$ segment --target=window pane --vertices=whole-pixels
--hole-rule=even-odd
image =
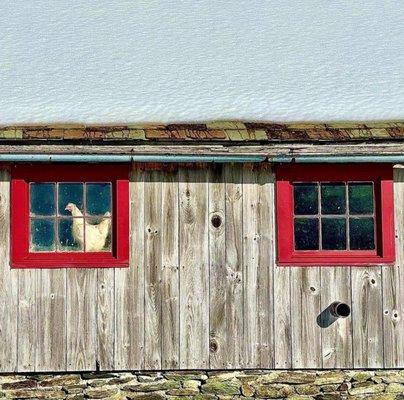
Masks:
[[[346,250],[346,220],[343,218],[322,218],[322,248],[325,250]]]
[[[340,183],[327,183],[321,185],[321,214],[345,214],[346,210],[346,196],[345,185]]]
[[[295,215],[312,215],[318,213],[318,188],[316,184],[294,184],[294,209]]]
[[[86,218],[85,228],[86,230],[85,235],[85,251],[91,252],[106,251],[111,251],[111,218],[107,217],[108,218]]]
[[[71,211],[65,209],[70,204],[75,205],[82,213],[83,209],[83,184],[79,183],[60,183],[58,186],[58,197],[59,195],[58,201],[59,215],[71,215]]]
[[[87,214],[92,215],[103,215],[108,212],[111,213],[111,183],[95,183],[93,184],[87,184],[86,186],[87,190],[86,195],[87,196],[86,200]]]
[[[31,241],[30,245],[31,251],[51,251],[55,250],[55,243],[54,236],[55,238],[54,225],[54,219],[31,219],[30,230],[31,234],[30,235]]]
[[[296,218],[294,222],[295,238],[295,250],[318,250],[319,246],[319,235],[318,218]]]
[[[353,250],[370,250],[375,249],[374,232],[374,222],[373,218],[350,218],[349,224],[350,236],[350,248]]]
[[[85,221],[81,218],[67,218],[65,219],[60,219],[58,222],[58,228],[59,250],[64,251],[79,251],[83,249],[83,236],[84,232],[83,221]]]
[[[373,185],[369,183],[349,183],[349,208],[351,214],[373,214]]]
[[[50,216],[55,214],[55,184],[51,183],[30,183],[30,211],[32,215],[45,216]]]

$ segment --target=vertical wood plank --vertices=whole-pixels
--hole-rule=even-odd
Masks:
[[[115,307],[116,311],[115,334],[115,368],[119,370],[130,369],[143,369],[144,365],[144,173],[139,166],[134,166],[131,174],[130,189],[130,263],[129,268],[116,269],[115,274]]]
[[[382,268],[383,288],[383,316],[384,338],[384,368],[404,368],[404,275],[403,271],[404,265],[404,169],[397,167],[394,171],[395,220],[396,240],[396,262],[394,267],[388,266]]]
[[[259,243],[259,275],[257,293],[259,297],[260,321],[260,365],[264,368],[274,368],[274,283],[273,279],[275,262],[275,214],[274,205],[275,201],[274,188],[275,176],[270,167],[264,164],[256,166],[258,169],[258,196],[259,201],[258,206],[258,230],[260,238]]]
[[[209,194],[209,208],[208,212],[209,216],[207,223],[209,232],[209,267],[210,291],[210,368],[220,369],[225,368],[228,362],[228,354],[229,344],[227,341],[227,305],[230,300],[227,296],[228,292],[229,276],[230,272],[226,265],[226,236],[225,228],[226,224],[225,213],[225,189],[224,168],[222,164],[218,164],[209,168],[209,182],[208,186]]]
[[[162,320],[161,305],[162,301],[161,292],[161,272],[162,268],[161,261],[161,228],[162,208],[161,204],[162,186],[161,182],[162,178],[160,171],[151,171],[146,174],[145,184],[144,205],[144,219],[145,239],[144,255],[145,259],[144,263],[145,275],[145,369],[161,369],[162,349],[161,335],[162,333]]]
[[[17,366],[17,342],[18,290],[18,270],[11,270],[10,265],[10,176],[8,171],[4,170],[0,170],[0,344],[0,372],[12,372],[16,370]]]
[[[62,371],[66,370],[66,269],[44,269],[37,271],[36,278],[37,278],[35,299],[36,305],[36,328],[37,336],[35,341],[36,353],[36,371]]]
[[[244,170],[243,179],[244,190],[243,198],[244,253],[243,257],[244,267],[244,311],[245,319],[244,323],[245,363],[247,367],[257,367],[268,368],[273,366],[274,357],[273,340],[273,270],[275,253],[273,238],[274,230],[273,207],[273,186],[274,178],[268,167],[247,166]]]
[[[352,285],[352,315],[354,368],[378,368],[383,366],[383,327],[382,306],[381,267],[357,268],[351,267]]]
[[[18,272],[19,275],[18,280],[18,329],[17,333],[18,337],[18,372],[26,372],[35,371],[36,359],[35,361],[36,353],[37,327],[36,291],[37,275],[41,272],[36,269],[20,269]]]
[[[243,227],[244,231],[243,244],[243,259],[244,267],[243,269],[244,283],[244,357],[245,367],[252,368],[259,367],[260,361],[258,352],[259,340],[259,332],[260,312],[258,304],[257,289],[259,253],[258,214],[257,208],[258,206],[258,185],[257,176],[253,171],[251,166],[246,166],[243,172]]]
[[[162,237],[162,282],[161,286],[162,306],[161,310],[162,316],[162,369],[175,369],[179,367],[179,343],[180,339],[179,326],[180,321],[179,312],[179,208],[178,185],[178,170],[176,171],[165,171],[162,183],[162,225],[161,229]]]
[[[320,296],[320,271],[318,267],[302,268],[295,267],[290,269],[291,279],[291,314],[292,336],[292,368],[322,368],[321,339],[321,329],[317,324],[317,317],[320,313],[321,309]]]
[[[291,368],[292,364],[291,319],[291,304],[290,281],[290,267],[274,267],[274,328],[275,368],[286,369]]]
[[[243,179],[243,168],[239,165],[231,165],[227,164],[225,167],[225,238],[227,283],[226,290],[226,320],[227,368],[240,368],[243,364],[243,333],[244,327],[243,323],[244,317],[243,294],[243,189],[242,185]],[[229,347],[229,343],[235,344]]]
[[[98,360],[100,370],[110,370],[114,369],[114,360],[115,318],[114,289],[114,281],[115,273],[114,269],[101,268],[97,272],[97,362]]]
[[[97,343],[96,335],[97,333],[96,307],[97,295],[97,269],[69,269],[66,271],[67,277],[67,311],[66,315],[67,321],[67,348],[66,352],[67,362],[67,370],[71,371],[92,370],[96,369]]]
[[[189,369],[198,368],[207,368],[209,361],[209,264],[207,220],[208,205],[207,169],[197,167],[180,170],[180,182],[179,186],[180,200],[180,311],[180,367]]]
[[[326,328],[322,328],[322,350],[323,368],[352,368],[353,364],[352,341],[352,317],[346,318],[339,318],[332,324]],[[349,267],[327,267],[321,269],[321,310],[323,311],[334,302],[339,301],[351,305],[351,292],[350,288],[351,276]]]

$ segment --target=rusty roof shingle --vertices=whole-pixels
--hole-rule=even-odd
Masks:
[[[214,121],[205,123],[185,124],[141,124],[106,126],[65,125],[19,126],[0,127],[0,140],[15,141],[56,140],[81,141],[143,141],[158,142],[162,141],[177,142],[184,141],[202,142],[217,141],[242,142],[274,142],[278,141],[293,142],[329,141],[334,142],[374,140],[387,140],[404,139],[404,121],[384,122],[354,122],[322,123],[276,123],[225,121]]]

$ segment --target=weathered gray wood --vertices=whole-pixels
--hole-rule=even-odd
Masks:
[[[397,266],[393,267],[346,268],[338,267],[317,268],[275,267],[274,189],[272,172],[265,166],[226,165],[214,168],[206,165],[189,165],[179,171],[159,166],[145,173],[141,168],[150,168],[151,164],[135,166],[130,183],[131,208],[130,267],[121,269],[9,270],[9,176],[5,171],[0,173],[0,372],[33,371],[95,370],[97,360],[101,370],[231,368],[397,368],[404,367],[403,286],[402,262],[404,255],[404,215],[400,204],[404,203],[404,172],[395,171],[396,234]],[[330,303],[337,300],[352,303],[352,316],[323,329],[318,326],[316,318]],[[223,219],[218,229],[212,226],[211,217],[217,214]]]
[[[269,165],[260,165],[257,170],[259,176],[258,181],[258,222],[259,244],[259,260],[258,281],[257,294],[259,298],[260,322],[260,366],[264,368],[274,368],[274,323],[273,325],[274,292],[273,269],[274,271],[276,253],[275,246],[275,218],[274,207],[275,201],[274,188],[275,176]]]
[[[180,170],[179,194],[180,198],[180,224],[179,228],[180,248],[180,367],[189,369],[196,368],[207,368],[209,363],[209,258],[207,221],[208,217],[208,200],[207,173],[206,169],[195,169],[189,168]]]
[[[351,271],[352,283],[352,319],[354,368],[378,368],[383,366],[383,332],[381,267],[357,268],[352,267]]]
[[[404,265],[404,168],[399,168],[394,171],[395,219],[396,241],[396,262],[394,267],[388,266],[382,268],[383,298],[383,317],[384,339],[384,366],[387,368],[400,368],[404,367],[404,275],[403,271]]]
[[[291,315],[292,337],[292,368],[322,368],[321,340],[321,329],[317,324],[317,317],[321,311],[320,294],[321,289],[320,272],[318,267],[303,268],[295,267],[290,270],[291,276]]]
[[[252,368],[261,367],[268,368],[272,366],[274,358],[273,339],[273,271],[274,262],[273,231],[274,227],[273,214],[273,174],[265,168],[256,168],[252,165],[248,165],[244,170],[243,179],[243,208],[244,250],[243,258],[244,268],[244,328],[245,365]]]
[[[66,369],[66,269],[43,269],[36,272],[36,292],[34,301],[36,304],[36,336],[34,343],[36,350],[35,371],[62,371]]]
[[[97,272],[97,355],[97,359],[100,370],[109,370],[114,369],[115,359],[114,355],[115,347],[115,307],[114,303],[115,269],[101,268]]]
[[[291,303],[290,280],[290,267],[275,267],[273,272],[274,274],[274,306],[273,310],[274,314],[274,327],[275,349],[275,368],[286,369],[291,368],[292,364],[291,321],[291,314],[292,308]]]
[[[19,269],[18,274],[18,329],[17,333],[18,337],[18,371],[22,372],[35,371],[36,358],[37,325],[36,292],[37,275],[41,272],[36,269]]]
[[[96,309],[97,293],[97,269],[67,269],[67,292],[66,296],[67,308],[67,312],[66,316],[67,322],[67,348],[66,352],[67,362],[67,370],[73,371],[92,370],[96,369],[97,343]]]
[[[323,368],[351,368],[353,365],[352,340],[352,316],[345,318],[339,318],[329,326],[321,330],[322,342],[322,363]],[[350,288],[351,282],[350,267],[326,267],[320,269],[321,277],[321,310],[322,312],[333,303],[337,301],[351,305],[351,292]]]
[[[17,325],[18,307],[18,270],[10,270],[10,176],[7,170],[0,170],[0,344],[0,372],[11,372],[17,370],[17,335],[18,329]]]
[[[330,155],[334,154],[345,155],[401,155],[404,151],[404,143],[397,141],[377,142],[335,143],[322,144],[306,143],[286,143],[250,144],[244,144],[228,142],[222,143],[214,143],[205,142],[184,144],[180,143],[138,143],[134,145],[122,144],[107,144],[97,145],[93,142],[87,145],[55,144],[22,144],[0,144],[0,154],[8,154],[12,153],[21,154],[104,154],[124,154],[129,155],[158,154],[211,155],[258,155],[271,157],[277,155]]]
[[[252,368],[256,367],[260,364],[259,353],[259,347],[260,343],[259,332],[260,314],[258,306],[257,289],[259,254],[258,213],[258,184],[257,175],[252,171],[252,166],[247,166],[243,172],[243,266],[244,288],[243,296],[244,304],[244,362],[246,367]]]
[[[401,255],[397,261],[400,262],[400,266],[386,266],[382,268],[383,296],[383,349],[384,347],[383,359],[385,368],[404,368],[404,323],[403,319],[404,311],[403,307],[404,295],[404,280],[402,268],[403,255]],[[401,242],[401,253],[403,246]]]
[[[225,197],[225,186],[224,169],[223,165],[217,165],[209,168],[209,217],[207,222],[209,235],[209,268],[210,292],[210,368],[216,369],[225,368],[228,362],[228,357],[227,352],[230,347],[227,341],[227,311],[228,302],[232,300],[228,298],[229,287],[229,276],[231,273],[226,264],[226,236]]]
[[[143,369],[144,363],[144,252],[144,172],[140,169],[136,168],[131,172],[130,185],[130,267],[115,270],[115,306],[116,314],[115,337],[115,369],[121,370],[128,369]]]
[[[151,171],[146,174],[145,184],[144,207],[144,219],[145,245],[144,249],[145,291],[145,369],[161,369],[162,359],[162,341],[161,337],[162,333],[162,311],[161,278],[162,273],[161,254],[162,250],[161,245],[162,205],[161,203],[162,187],[162,174],[158,171]]]
[[[226,340],[227,368],[237,368],[242,366],[244,357],[243,350],[244,327],[243,323],[244,317],[243,294],[243,216],[243,170],[241,165],[225,165],[225,231],[226,241],[225,245],[226,255],[226,269],[227,275],[226,298]],[[227,345],[232,342],[231,346]]]
[[[162,319],[162,369],[175,369],[179,367],[179,344],[180,340],[179,325],[180,322],[179,305],[179,219],[178,170],[176,171],[165,171],[163,176],[162,189],[162,220],[161,231],[162,261],[161,289],[162,305],[161,309]]]

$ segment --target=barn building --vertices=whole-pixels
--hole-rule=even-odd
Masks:
[[[266,398],[320,399],[361,398],[402,399],[404,394],[404,168],[404,122],[283,124],[220,121],[196,124],[109,126],[17,126],[0,128],[0,397],[78,400],[82,398],[172,400],[196,398],[200,400]]]

